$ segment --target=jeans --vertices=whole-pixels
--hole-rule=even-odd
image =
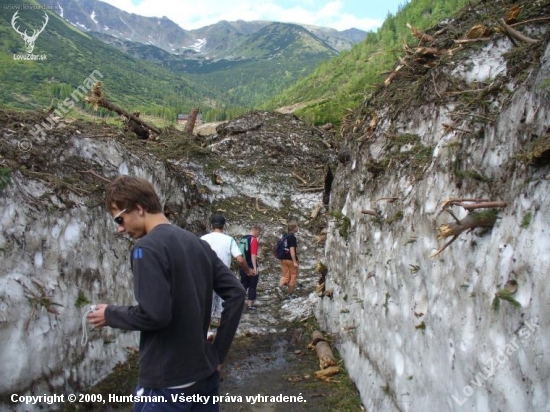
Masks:
[[[142,398],[143,402],[135,402],[133,412],[219,412],[219,403],[214,404],[213,397],[218,395],[220,379],[220,371],[215,371],[212,375],[186,388],[172,389],[150,389],[137,386],[135,395],[139,394]],[[182,401],[182,397],[193,397],[195,394],[195,401],[188,402]],[[176,398],[175,402],[172,397]]]

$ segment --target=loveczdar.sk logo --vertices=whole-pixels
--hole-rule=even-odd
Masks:
[[[32,55],[35,45],[35,41],[45,28],[49,20],[48,15],[44,11],[44,22],[42,27],[38,30],[33,30],[33,35],[28,35],[26,30],[23,32],[21,32],[19,26],[16,26],[18,17],[18,11],[16,11],[13,16],[11,22],[13,28],[23,39],[25,43],[26,52],[28,55]]]

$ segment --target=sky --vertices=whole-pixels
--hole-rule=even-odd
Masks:
[[[406,4],[408,0],[252,0],[202,0],[194,1],[186,0],[182,1],[160,0],[101,0],[125,11],[143,16],[158,17],[166,16],[186,30],[191,30],[214,24],[222,20],[232,21],[241,20],[262,20],[306,24],[333,28],[339,31],[354,28],[366,31],[375,30],[380,27],[389,11],[393,14],[397,12],[399,5]]]

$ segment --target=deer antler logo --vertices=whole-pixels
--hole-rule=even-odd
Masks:
[[[27,54],[32,54],[33,50],[35,46],[35,42],[40,33],[44,30],[49,20],[48,15],[44,11],[45,20],[44,18],[44,23],[41,29],[37,30],[33,30],[32,36],[27,35],[27,30],[21,32],[17,26],[16,28],[16,21],[19,17],[18,15],[18,11],[16,11],[13,16],[11,22],[12,26],[17,33],[22,37],[25,42],[25,46]]]

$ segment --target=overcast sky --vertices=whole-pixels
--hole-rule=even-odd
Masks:
[[[408,0],[246,0],[186,0],[182,1],[158,0],[101,0],[127,12],[147,16],[166,17],[180,25],[183,29],[190,30],[199,28],[216,23],[222,20],[232,21],[239,20],[262,20],[299,23],[333,28],[340,30],[355,28],[366,31],[375,30],[380,26],[389,12],[396,14],[399,5],[406,4]]]

